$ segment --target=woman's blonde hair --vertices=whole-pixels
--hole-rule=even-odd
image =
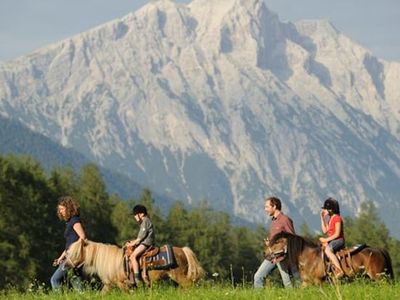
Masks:
[[[58,199],[57,214],[58,218],[61,220],[68,221],[71,217],[80,215],[80,207],[77,201],[73,198],[69,196],[63,196]],[[58,206],[62,206],[66,208],[66,212],[65,216],[62,216],[59,211]]]

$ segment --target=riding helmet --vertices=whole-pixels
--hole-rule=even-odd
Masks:
[[[135,215],[140,213],[144,213],[142,214],[147,215],[147,210],[145,206],[139,204],[139,205],[134,206],[133,211],[132,209],[132,214]]]

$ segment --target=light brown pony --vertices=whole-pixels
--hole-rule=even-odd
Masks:
[[[78,240],[69,247],[66,260],[66,265],[74,268],[82,265],[84,273],[91,275],[95,274],[99,277],[103,284],[102,292],[106,292],[112,287],[117,287],[125,291],[129,290],[129,282],[124,269],[124,249],[114,245],[99,243],[87,240]],[[180,286],[185,287],[197,282],[202,276],[204,272],[192,250],[188,247],[178,248],[180,247],[173,247],[173,252],[177,265],[170,269],[164,270],[148,270],[150,284],[158,280],[163,279],[170,278]]]
[[[265,249],[265,257],[269,260],[273,260],[278,257],[285,256],[284,261],[290,266],[295,266],[298,268],[304,287],[310,283],[317,284],[321,284],[328,276],[326,263],[321,251],[321,247],[310,240],[297,235],[289,234],[291,233],[281,232],[274,236],[268,243]],[[347,252],[347,255],[340,260],[341,266],[347,277],[354,277],[358,274],[366,275],[371,279],[376,280],[385,276],[392,281],[394,277],[391,260],[389,253],[384,249],[366,246],[358,251],[354,251],[353,253]]]

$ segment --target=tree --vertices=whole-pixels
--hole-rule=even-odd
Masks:
[[[79,186],[78,179],[75,173],[71,167],[66,167],[62,168],[58,167],[52,170],[50,174],[49,183],[50,187],[52,188],[54,192],[57,196],[57,198],[68,195],[77,198],[79,192],[78,187]]]
[[[138,202],[146,207],[148,214],[152,221],[155,231],[156,242],[160,245],[166,243],[171,243],[168,240],[168,230],[165,224],[165,220],[163,216],[159,207],[155,206],[155,201],[152,196],[150,189],[145,188],[142,193]]]
[[[312,233],[312,232],[308,226],[305,222],[301,224],[300,229],[300,235],[301,235],[307,238],[312,239],[316,239],[316,235]]]
[[[170,208],[169,213],[166,220],[166,227],[168,228],[167,237],[169,243],[179,246],[183,246],[188,245],[188,236],[190,224],[187,210],[185,208],[183,203],[178,201]]]
[[[111,203],[113,203],[113,209],[111,217],[112,224],[116,228],[117,232],[117,237],[116,235],[115,240],[119,245],[123,246],[126,241],[136,238],[137,225],[136,221],[131,213],[134,201],[134,200],[123,201],[117,195],[112,195],[110,198]]]
[[[233,266],[233,273],[236,281],[249,281],[253,280],[254,273],[257,269],[260,263],[259,259],[264,249],[264,243],[259,243],[264,239],[259,239],[257,231],[252,230],[248,228],[242,227],[233,227],[232,230],[233,231],[234,251],[233,257],[231,259],[231,263]]]
[[[89,239],[100,242],[115,243],[115,239],[117,235],[117,231],[112,222],[111,217],[113,208],[108,195],[105,184],[97,166],[93,164],[88,164],[82,168],[80,175],[79,198],[81,209],[81,219],[87,235]]]
[[[56,220],[54,202],[55,196],[49,186],[44,172],[38,163],[27,157],[8,156],[4,158],[0,157],[0,213],[0,254],[2,258],[0,264],[0,288],[10,284],[19,287],[25,286],[35,278],[41,281],[47,280],[52,271],[51,262],[57,251],[57,246],[54,242],[62,234]]]
[[[390,238],[389,231],[382,220],[380,219],[376,208],[372,202],[366,202],[361,204],[359,216],[354,219],[349,218],[345,218],[345,224],[344,222],[345,229],[346,245],[352,245],[362,243],[366,243],[372,246],[377,247],[382,247],[388,249]]]

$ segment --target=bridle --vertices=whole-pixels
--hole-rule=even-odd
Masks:
[[[272,249],[269,242],[269,239],[268,239],[266,240],[265,241],[266,245],[269,252],[273,260],[274,259],[287,255],[287,245],[284,246],[283,249],[275,251],[272,251]]]

